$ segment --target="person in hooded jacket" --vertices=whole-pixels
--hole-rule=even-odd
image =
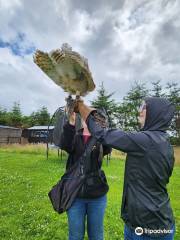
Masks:
[[[92,176],[86,180],[80,189],[76,197],[71,206],[67,211],[68,220],[69,236],[69,240],[83,240],[85,233],[85,228],[86,216],[87,218],[87,231],[89,240],[103,240],[104,229],[103,228],[104,215],[107,202],[107,198],[106,194],[108,190],[108,187],[104,173],[101,169],[103,158],[107,154],[111,153],[111,148],[107,146],[102,145],[99,141],[96,141],[91,151],[90,155],[90,159],[88,165],[88,174]],[[82,127],[77,133],[75,127],[75,113],[72,113],[69,121],[65,123],[64,128],[63,134],[62,149],[68,153],[68,158],[66,166],[66,170],[70,169],[78,160],[79,162],[82,155],[87,149],[92,137],[89,131],[85,122],[83,121]],[[95,173],[100,173],[103,178],[103,182],[102,183],[97,180],[97,175],[92,175]]]
[[[99,140],[102,144],[122,151],[127,153],[127,157],[125,163],[124,182],[121,210],[121,217],[125,223],[124,232],[124,240],[147,239],[147,240],[154,239],[168,240],[173,239],[175,231],[175,222],[169,196],[167,190],[167,185],[173,170],[174,162],[174,156],[173,149],[170,143],[167,131],[173,117],[175,108],[171,102],[163,98],[151,97],[145,99],[139,110],[139,120],[141,127],[140,132],[126,132],[121,130],[104,128],[97,119],[95,114],[96,110],[91,108],[84,104],[82,100],[77,100],[75,107],[75,111],[80,113],[82,118],[86,121],[90,133]]]

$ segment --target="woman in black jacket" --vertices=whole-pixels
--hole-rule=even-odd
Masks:
[[[75,200],[70,208],[67,212],[69,228],[69,240],[80,240],[84,239],[86,216],[87,218],[87,228],[88,238],[91,240],[103,240],[103,219],[107,201],[106,196],[108,189],[106,182],[106,178],[102,170],[100,170],[102,165],[103,156],[111,152],[111,148],[103,146],[100,142],[96,142],[92,149],[90,160],[90,163],[88,163],[89,170],[89,174],[98,173],[92,176],[89,180],[87,179],[81,188]],[[83,121],[83,128],[76,133],[75,126],[75,113],[73,113],[70,118],[70,121],[66,123],[64,127],[63,142],[63,149],[69,154],[66,166],[66,170],[73,166],[73,164],[80,160],[82,155],[88,146],[88,144],[92,137],[88,130],[87,125]],[[100,171],[103,178],[106,186],[102,186],[97,184],[97,175]]]
[[[99,122],[94,110],[85,105],[82,100],[77,102],[76,105],[75,111],[80,113],[82,118],[86,121],[88,128],[92,135],[103,144],[127,153],[125,165],[124,184],[121,208],[121,216],[125,224],[124,235],[124,239],[129,240],[152,240],[156,239],[161,240],[170,240],[174,239],[175,227],[175,221],[169,195],[167,190],[167,186],[173,170],[174,164],[174,158],[173,147],[171,146],[169,136],[167,132],[174,116],[175,108],[173,104],[165,98],[154,97],[146,98],[139,109],[139,121],[141,128],[139,132],[128,132],[118,129],[111,129],[103,128]]]

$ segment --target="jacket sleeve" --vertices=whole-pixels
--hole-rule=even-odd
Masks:
[[[63,130],[62,144],[61,146],[62,150],[64,150],[68,153],[72,153],[73,149],[73,144],[75,133],[75,126],[72,125],[68,122],[64,125]]]
[[[104,145],[123,151],[123,152],[146,151],[149,141],[148,137],[142,132],[127,132],[117,129],[106,129],[101,127],[95,120],[92,114],[90,114],[87,119],[86,122],[89,130],[94,137],[95,137]]]

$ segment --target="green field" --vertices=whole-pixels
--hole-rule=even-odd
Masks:
[[[33,239],[38,240],[66,240],[68,231],[66,214],[59,215],[53,210],[47,195],[52,186],[57,182],[64,171],[66,157],[64,154],[62,162],[58,157],[56,152],[51,151],[49,160],[45,160],[45,152],[44,148],[35,146],[36,147],[2,147],[0,150],[0,156],[1,172],[0,176],[1,180],[1,193],[0,204],[1,208],[0,229],[0,240],[29,240]],[[108,167],[105,160],[103,167],[106,173],[110,188],[108,195],[108,204],[105,217],[105,240],[118,240],[123,239],[123,223],[119,216],[123,181],[124,161],[115,155],[114,155]],[[180,239],[180,165],[176,165],[168,187],[172,205],[176,220],[176,240]]]

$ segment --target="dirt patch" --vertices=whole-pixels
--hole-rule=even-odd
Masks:
[[[180,146],[175,146],[177,147],[174,147],[175,158],[175,162],[176,164],[180,164]]]

